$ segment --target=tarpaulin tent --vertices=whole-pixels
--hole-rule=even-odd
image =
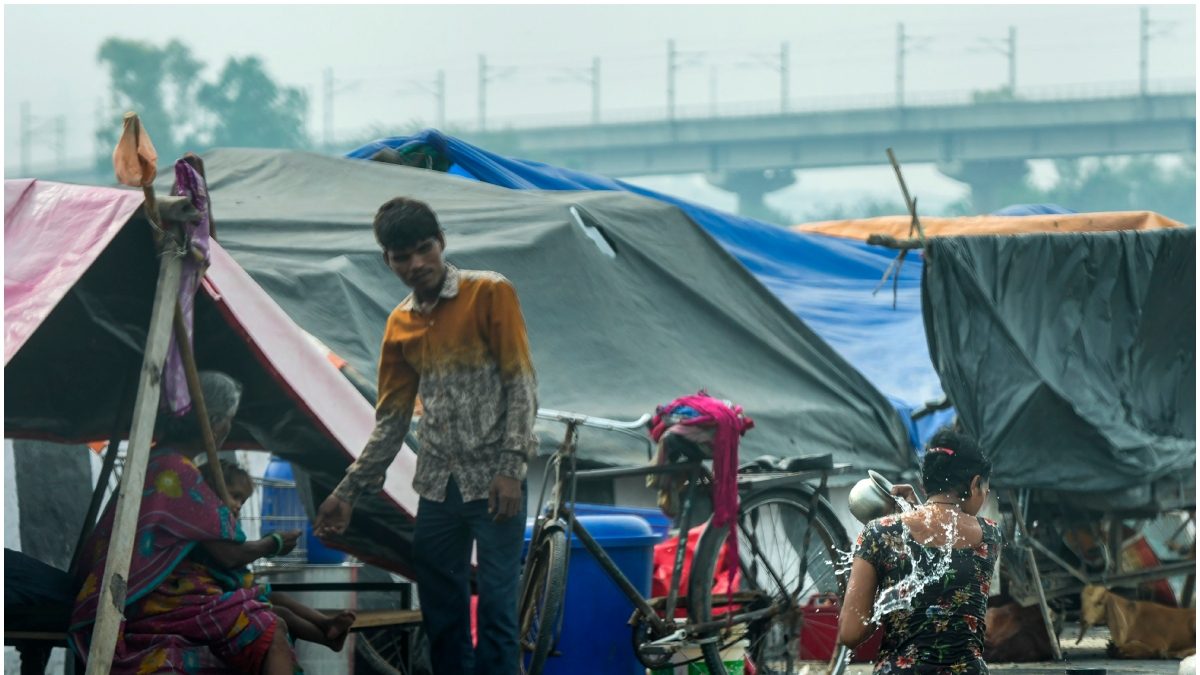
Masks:
[[[495,270],[511,278],[518,290],[529,329],[542,406],[631,420],[678,396],[702,389],[742,404],[758,424],[741,446],[747,456],[833,453],[834,459],[897,474],[915,464],[901,421],[884,398],[677,207],[633,195],[608,192],[541,192],[508,190],[433,171],[282,151],[215,150],[204,157],[222,245],[299,324],[372,379],[387,314],[409,292],[384,264],[370,224],[377,206],[393,196],[410,195],[430,203],[448,234],[448,259],[462,267]],[[646,462],[644,446],[634,454],[584,442],[581,454],[612,465]]]
[[[958,217],[934,217],[922,216],[920,220],[926,236],[976,236],[985,235],[1064,232],[1092,232],[1180,228],[1183,224],[1152,211],[1052,214],[989,215]],[[792,227],[795,231],[821,234],[865,242],[871,234],[882,234],[899,239],[909,237],[911,218],[907,216],[887,216],[872,218],[808,223]]]
[[[129,429],[130,409],[121,410],[122,391],[140,369],[158,270],[150,226],[142,212],[142,192],[24,180],[5,181],[5,437],[78,442],[108,439],[114,428]],[[211,265],[197,299],[195,323],[196,357],[201,368],[223,370],[240,379],[245,387],[243,403],[226,448],[264,448],[293,462],[310,476],[316,488],[330,489],[368,437],[374,424],[372,407],[267,295],[216,242],[211,248]],[[406,449],[389,471],[383,495],[360,501],[352,528],[338,544],[362,558],[403,573],[409,556],[411,520],[417,501],[410,485],[414,456]]]
[[[818,288],[809,301],[820,306],[808,309],[812,312],[825,311],[836,317],[838,329],[828,328],[822,335],[883,391],[903,401],[912,401],[915,393],[925,400],[942,397],[941,383],[929,357],[928,346],[921,314],[920,285],[925,259],[921,251],[912,251],[903,263],[898,281],[891,281],[875,295],[871,294],[897,255],[893,250],[865,244],[869,235],[880,234],[899,239],[909,238],[911,223],[910,216],[886,216],[873,218],[820,222],[793,226],[795,232],[845,244],[844,248],[828,242],[825,262],[835,270],[827,280],[808,275],[802,282]],[[1084,232],[1183,228],[1182,224],[1153,212],[1059,213],[1035,213],[1053,209],[1034,205],[1019,210],[1032,215],[994,215],[959,217],[921,217],[926,237],[999,235],[1050,232]],[[949,410],[927,419],[916,433],[925,438],[954,412]],[[844,263],[851,256],[867,264],[859,266]],[[801,267],[814,264],[800,261]]]
[[[628,191],[678,206],[729,251],[765,286],[889,399],[907,425],[911,445],[917,447],[954,414],[947,410],[913,421],[912,414],[930,401],[942,398],[941,384],[930,362],[920,312],[919,286],[921,275],[920,255],[910,254],[894,286],[874,292],[895,257],[894,251],[865,244],[866,236],[835,238],[822,231],[808,232],[806,226],[789,229],[713,209],[622,181],[537,162],[504,157],[431,129],[411,136],[380,139],[351,151],[346,156],[365,159],[390,150],[419,157],[426,165],[491,184],[515,189]],[[1081,223],[1097,218],[1112,228],[1124,229],[1138,226],[1117,214],[1083,214]],[[1001,219],[1012,232],[1037,231],[1039,220],[1011,217]],[[1053,205],[1026,205],[1014,215],[1068,212]],[[1162,226],[1179,225],[1153,213],[1145,218]],[[903,217],[903,234],[907,235],[908,217]],[[969,218],[944,220],[975,222]],[[1097,229],[1085,224],[1080,229]]]
[[[858,243],[799,233],[761,221],[720,211],[618,180],[536,162],[504,157],[429,129],[413,136],[382,139],[356,149],[346,156],[365,159],[389,148],[419,156],[426,164],[482,182],[513,189],[625,191],[677,206],[728,251],[789,309],[888,398],[907,426],[910,445],[917,445],[940,418],[927,419],[920,431],[911,420],[911,412],[942,393],[935,374],[930,367],[920,322],[917,292],[921,272],[906,267],[899,282],[906,289],[904,313],[891,312],[891,296],[869,294],[892,259],[891,252]],[[919,359],[896,357],[910,353],[921,354]]]
[[[992,461],[995,486],[1105,493],[1113,505],[1113,491],[1140,486],[1174,472],[1193,473],[1196,459],[1195,229],[1184,228],[1105,233],[937,238],[928,241],[922,299],[933,361],[965,427],[979,436]]]

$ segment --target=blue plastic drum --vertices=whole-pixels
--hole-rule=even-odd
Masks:
[[[607,675],[645,675],[645,669],[633,653],[630,627],[627,623],[634,607],[577,537],[572,537],[561,638],[556,646],[562,656],[550,656],[543,671],[548,675],[560,675],[584,673],[603,673]],[[653,547],[661,538],[641,516],[614,514],[610,515],[578,515],[578,519],[643,596],[649,594],[652,572]],[[526,548],[532,531],[531,520],[526,528]]]
[[[264,484],[262,488],[262,535],[275,531],[304,530],[304,551],[291,554],[300,558],[297,562],[306,562],[310,564],[340,564],[346,561],[346,553],[325,547],[314,534],[312,526],[302,505],[298,491],[294,484],[294,474],[290,463],[277,457],[273,457],[264,474]],[[293,559],[290,555],[285,560]]]

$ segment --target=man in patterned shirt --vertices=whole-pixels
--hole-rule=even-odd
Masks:
[[[478,673],[505,675],[518,672],[517,598],[525,521],[525,479],[527,460],[535,446],[536,384],[524,322],[514,288],[504,276],[491,272],[460,270],[444,262],[445,237],[432,210],[421,201],[398,197],[380,206],[373,226],[387,265],[413,292],[394,309],[388,320],[381,351],[375,428],[362,453],[320,508],[315,526],[317,535],[342,533],[349,522],[355,499],[381,490],[386,470],[402,445],[419,395],[423,410],[417,434],[420,444],[413,485],[420,496],[413,543],[416,579],[435,672],[441,675]],[[472,650],[469,610],[472,542],[477,549],[478,647]]]

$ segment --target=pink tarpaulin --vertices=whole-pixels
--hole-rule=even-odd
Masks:
[[[143,199],[141,192],[122,189],[69,185],[36,180],[9,180],[5,182],[5,361],[6,365],[140,207]],[[211,264],[202,286],[232,329],[243,337],[259,361],[296,405],[351,459],[357,457],[374,425],[374,409],[321,351],[252,278],[214,241],[210,252]],[[384,488],[384,496],[407,514],[415,515],[418,499],[410,484],[417,456],[405,446],[389,470]]]
[[[25,179],[5,181],[5,306],[4,345],[6,365],[111,241],[144,201],[140,191],[73,185]]]
[[[243,335],[262,363],[302,409],[353,459],[358,456],[374,426],[374,409],[325,355],[250,276],[214,241],[210,252],[211,264],[202,286],[233,328]],[[415,470],[416,456],[406,445],[389,468],[384,487],[386,496],[408,514],[416,514],[418,498],[411,485],[411,478]]]

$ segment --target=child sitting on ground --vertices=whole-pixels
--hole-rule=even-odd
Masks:
[[[290,635],[295,638],[324,645],[336,652],[341,651],[351,626],[357,617],[353,611],[343,611],[334,616],[329,616],[310,608],[281,592],[270,592],[268,596],[275,614],[285,621]],[[248,472],[238,464],[222,459],[220,465],[230,497],[236,502],[235,519],[240,515],[240,509],[254,492],[254,484]],[[277,555],[292,550],[301,533],[295,532],[280,533],[280,549]],[[216,493],[215,480],[210,464],[206,463],[197,467],[210,488]],[[236,574],[249,575],[249,570],[241,570]]]

